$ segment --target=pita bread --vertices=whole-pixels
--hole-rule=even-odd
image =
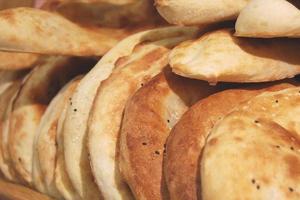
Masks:
[[[47,194],[58,199],[62,199],[62,197],[58,191],[55,184],[55,179],[54,175],[55,171],[57,156],[57,145],[56,138],[58,122],[61,112],[65,106],[65,104],[69,104],[69,99],[74,91],[80,79],[77,77],[69,83],[64,86],[53,99],[50,103],[41,119],[36,135],[34,148],[35,150],[33,156],[33,181],[34,185],[39,191]]]
[[[223,198],[228,200],[245,198],[248,199],[299,199],[299,184],[300,178],[297,172],[300,166],[299,157],[299,148],[300,150],[299,136],[277,124],[271,119],[265,118],[245,112],[234,112],[220,122],[214,129],[209,137],[203,153],[201,164],[202,198],[211,200]],[[289,120],[292,123],[299,123],[295,114],[294,118]],[[218,170],[214,170],[217,165]],[[259,120],[258,124],[255,120]]]
[[[226,185],[222,186],[222,198],[231,199],[245,198],[252,199],[269,199],[275,196],[281,199],[299,199],[297,183],[300,178],[296,172],[291,169],[298,169],[298,152],[300,127],[299,125],[300,103],[299,87],[295,87],[273,92],[265,92],[251,99],[247,102],[241,105],[230,115],[222,120],[213,130],[207,141],[201,160],[201,175],[202,195],[203,199],[218,199],[220,185],[222,185],[222,180],[226,180]],[[220,168],[212,173],[213,165]],[[238,153],[233,157],[233,151]],[[238,192],[240,187],[243,192]],[[231,193],[232,189],[237,192]],[[215,176],[218,179],[216,184]],[[238,161],[243,158],[243,162]],[[259,165],[260,170],[256,170]],[[276,170],[276,176],[273,175]],[[234,172],[230,171],[234,168]]]
[[[108,50],[115,45],[118,39],[114,38],[114,33],[110,31],[110,37],[103,32],[96,32],[79,26],[57,14],[32,8],[17,8],[5,10],[0,12],[0,29],[1,33],[0,40],[0,49],[7,51],[23,52],[44,54],[57,55],[95,56],[103,55]]]
[[[9,155],[7,151],[7,130],[9,123],[9,117],[11,110],[12,101],[13,101],[16,94],[20,87],[21,80],[15,80],[0,96],[0,148],[0,167],[1,171],[4,175],[5,178],[10,181],[17,182],[18,182],[18,180],[15,172],[12,166],[11,160]]]
[[[236,24],[236,36],[251,37],[267,38],[278,37],[300,37],[300,10],[294,5],[288,1],[284,0],[253,0],[243,9],[238,18]]]
[[[66,118],[67,110],[71,105],[71,101],[72,99],[70,97],[69,101],[64,107],[59,118],[57,126],[56,140],[57,144],[57,150],[56,157],[57,155],[55,170],[55,184],[61,195],[67,200],[81,200],[80,196],[79,196],[71,182],[71,181],[68,174],[66,170],[65,162],[64,149],[64,133],[63,135],[64,127],[64,123]],[[100,197],[97,198],[100,199]]]
[[[97,197],[101,196],[92,174],[90,164],[88,153],[86,145],[87,134],[86,136],[88,118],[97,89],[101,84],[102,81],[109,77],[113,70],[121,68],[134,60],[140,60],[145,54],[150,52],[158,46],[154,43],[159,40],[170,40],[170,43],[176,43],[196,36],[199,29],[197,28],[171,27],[158,29],[150,30],[133,35],[125,39],[119,43],[102,58],[99,62],[81,81],[72,98],[72,104],[68,109],[64,127],[64,145],[66,168],[70,178],[73,184],[80,196],[88,198],[88,196],[94,197],[94,195]],[[143,43],[150,44],[148,45],[143,45]],[[143,51],[139,50],[143,47]]]
[[[236,19],[239,13],[247,4],[250,0],[217,0],[213,1],[207,0],[156,0],[156,6],[159,12],[168,22],[172,24],[183,25],[198,25],[213,24],[213,23]]]
[[[32,71],[23,82],[13,105],[13,109],[10,120],[9,145],[9,149],[13,164],[18,174],[23,180],[24,184],[32,185],[32,167],[33,145],[35,135],[41,118],[47,106],[58,91],[62,86],[76,75],[86,72],[94,63],[85,59],[62,57],[50,57]]]
[[[122,67],[117,68],[106,80],[104,80],[98,89],[89,118],[88,127],[88,145],[93,173],[97,183],[104,197],[108,199],[130,199],[132,198],[127,186],[121,176],[118,167],[117,158],[118,160],[118,153],[117,146],[123,111],[127,100],[141,85],[149,81],[154,76],[163,70],[167,65],[167,59],[169,51],[174,45],[178,44],[178,40],[182,40],[182,37],[175,37],[153,42],[146,42],[145,44],[141,44],[131,55],[126,58],[123,62],[129,61]],[[135,53],[143,55],[139,58],[131,59],[135,57]]]
[[[162,168],[162,163],[164,152],[164,145],[170,131],[180,118],[183,113],[194,103],[199,99],[204,97],[216,91],[218,87],[209,86],[206,82],[197,81],[183,78],[172,73],[169,68],[152,79],[137,91],[130,99],[127,103],[124,114],[120,136],[119,149],[120,157],[119,164],[121,173],[124,178],[131,189],[136,199],[166,199],[168,195],[163,183]]]
[[[298,39],[271,39],[267,40],[261,39],[257,39],[237,38],[233,36],[233,30],[228,29],[224,29],[208,33],[199,38],[198,40],[186,42],[175,48],[170,54],[170,64],[174,72],[183,76],[207,81],[211,83],[216,83],[221,81],[228,82],[261,82],[278,80],[286,78],[290,78],[300,73],[300,60],[298,54],[300,47]]]
[[[37,63],[39,60],[39,56],[35,54],[22,53],[6,52],[0,52],[0,69],[7,70],[16,70],[29,68],[33,68]]]
[[[215,123],[221,119],[239,105],[253,97],[267,90],[275,91],[291,87],[294,85],[287,83],[275,85],[270,87],[271,84],[262,84],[254,86],[240,85],[241,88],[229,89],[212,95],[198,102],[189,109],[182,117],[172,130],[168,138],[166,146],[166,156],[164,160],[164,172],[166,181],[170,195],[170,199],[185,199],[196,200],[199,187],[197,184],[199,178],[198,175],[198,160],[204,146],[207,137]]]

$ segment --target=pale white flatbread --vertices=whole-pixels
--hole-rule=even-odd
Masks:
[[[236,30],[235,36],[262,38],[283,37],[300,37],[300,10],[294,5],[288,1],[284,0],[252,0],[241,12],[236,22],[235,28]],[[297,3],[297,0],[293,2]]]
[[[159,12],[168,22],[172,24],[183,25],[200,25],[213,24],[213,23],[236,19],[239,13],[247,4],[250,0],[213,0],[215,1],[207,0],[156,0],[156,6]]]
[[[229,29],[221,29],[203,35],[198,40],[185,42],[176,47],[170,54],[170,64],[174,72],[183,76],[207,81],[212,83],[223,82],[264,82],[278,80],[286,78],[290,78],[300,73],[300,58],[298,52],[300,52],[300,39],[261,39],[239,38],[233,36],[233,30]]]

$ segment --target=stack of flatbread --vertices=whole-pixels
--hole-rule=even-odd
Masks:
[[[300,72],[300,3],[296,1],[276,0],[214,0],[60,0],[0,1],[0,184],[0,199],[133,200],[225,200],[248,199],[252,200],[287,199],[300,199],[300,83],[297,76]]]

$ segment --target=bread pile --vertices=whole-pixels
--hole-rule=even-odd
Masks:
[[[0,131],[0,168],[3,179],[33,189],[54,199],[79,200],[101,199],[110,200],[174,200],[295,199],[300,199],[300,87],[296,75],[300,74],[300,5],[297,1],[275,0],[226,0],[222,1],[200,0],[101,0],[42,0],[6,3],[0,0]],[[0,197],[7,195],[4,189],[0,189]]]

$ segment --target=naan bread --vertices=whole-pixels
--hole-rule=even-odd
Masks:
[[[18,175],[22,178],[24,183],[27,184],[32,185],[32,167],[33,145],[36,132],[41,118],[47,106],[62,86],[75,76],[89,70],[89,68],[95,63],[85,59],[62,57],[58,56],[59,57],[50,57],[32,71],[23,82],[13,105],[13,109],[10,120],[9,145],[9,149],[12,159],[14,167],[17,171]]]
[[[300,37],[300,12],[299,8],[288,1],[284,0],[252,0],[241,12],[237,20],[236,25],[236,36],[251,37],[265,38],[280,37]]]
[[[80,80],[81,79],[77,77],[69,83],[64,86],[53,99],[50,103],[41,119],[36,135],[34,147],[33,162],[33,182],[35,187],[40,191],[58,199],[62,199],[62,197],[55,185],[55,172],[57,156],[57,143],[56,138],[58,122],[60,115],[66,104],[69,104],[69,99],[73,93],[77,86]]]
[[[207,81],[211,83],[216,83],[221,81],[228,82],[261,82],[278,80],[286,78],[290,78],[300,73],[300,58],[298,54],[300,50],[300,39],[259,39],[239,38],[233,37],[233,30],[229,29],[222,29],[205,34],[197,40],[185,42],[176,47],[170,54],[170,64],[174,72],[183,76]]]
[[[22,69],[33,68],[38,62],[40,58],[40,56],[35,54],[25,53],[6,52],[1,52],[0,50],[0,69],[7,70],[18,70]]]
[[[194,103],[198,100],[207,96],[219,89],[218,87],[209,86],[206,82],[192,80],[181,77],[174,74],[168,69],[156,76],[138,90],[130,99],[127,103],[124,114],[120,136],[119,149],[120,156],[119,165],[121,173],[134,195],[136,199],[147,199],[151,200],[158,199],[165,199],[169,196],[164,184],[164,180],[162,172],[162,164],[163,156],[165,152],[164,145],[171,129],[177,122],[185,111]]]
[[[66,166],[67,171],[74,186],[81,197],[90,198],[101,196],[92,174],[90,164],[88,153],[86,146],[88,117],[98,88],[103,80],[107,79],[114,70],[122,68],[135,60],[141,60],[145,55],[158,48],[161,49],[160,44],[156,41],[163,40],[174,45],[181,41],[197,36],[198,28],[168,27],[169,28],[156,29],[143,32],[136,34],[125,39],[118,44],[103,57],[99,62],[81,81],[72,98],[72,104],[68,109],[64,127],[64,146]],[[158,56],[157,53],[155,58],[148,59],[152,62]],[[147,59],[142,62],[147,64]],[[115,194],[120,198],[119,193]]]
[[[72,22],[57,14],[32,8],[14,8],[16,9],[11,9],[0,11],[0,49],[5,51],[24,52],[44,54],[57,55],[95,56],[99,56],[105,53],[118,42],[119,38],[114,38],[114,31],[109,31],[108,34],[104,31],[93,31],[87,28],[84,28]]]
[[[300,109],[300,87],[295,87],[275,92],[266,92],[251,99],[247,102],[240,106],[232,113],[226,117],[215,126],[208,138],[200,161],[201,171],[200,170],[201,181],[202,199],[206,200],[223,199],[279,199],[299,199],[299,186],[300,176],[298,172],[300,165],[299,151],[300,147],[299,137],[300,129],[299,123]]]
[[[198,160],[204,147],[206,139],[215,123],[231,112],[234,108],[253,97],[267,90],[271,90],[275,91],[291,87],[294,85],[287,83],[270,86],[270,84],[262,84],[255,86],[239,85],[240,88],[230,89],[214,94],[198,102],[189,109],[182,117],[172,130],[166,144],[166,155],[164,161],[164,170],[165,178],[170,195],[170,199],[179,200],[184,199],[197,200],[197,193],[199,188],[199,184],[197,184],[199,178],[198,173]]]
[[[213,0],[215,1],[207,0],[156,0],[156,6],[159,12],[168,22],[172,24],[183,25],[200,25],[213,24],[213,23],[236,19],[239,13],[247,4],[250,0]]]

